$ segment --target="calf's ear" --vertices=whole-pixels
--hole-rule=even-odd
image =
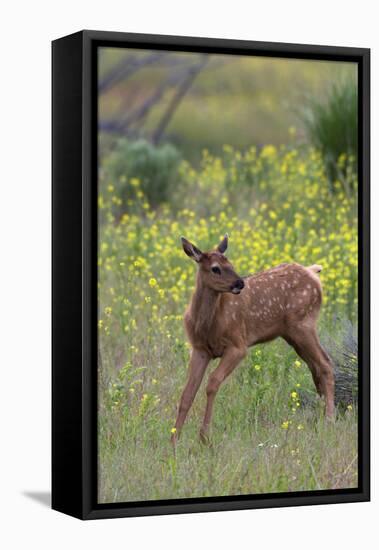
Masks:
[[[183,237],[181,237],[181,240],[184,252],[192,259],[197,262],[200,262],[202,258],[202,252],[193,244],[189,241]]]
[[[228,234],[225,234],[225,235],[223,239],[220,243],[217,248],[218,251],[223,254],[227,249],[228,245]]]

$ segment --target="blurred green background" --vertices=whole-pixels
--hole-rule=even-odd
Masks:
[[[112,148],[119,137],[144,138],[156,144],[168,142],[176,146],[186,160],[198,162],[204,148],[217,155],[225,144],[231,144],[237,149],[244,150],[252,145],[300,143],[310,143],[315,137],[311,122],[318,103],[325,107],[330,104],[331,96],[336,98],[334,109],[334,126],[354,125],[354,114],[338,121],[338,109],[345,114],[350,105],[357,105],[347,98],[346,86],[356,94],[357,65],[352,63],[331,62],[261,57],[250,57],[117,49],[105,48],[99,52],[99,116],[102,152]],[[339,139],[347,140],[345,127],[343,138],[341,129]],[[341,151],[346,152],[345,143],[340,143]],[[349,133],[354,137],[354,126]]]

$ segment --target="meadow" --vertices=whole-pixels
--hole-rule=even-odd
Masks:
[[[175,456],[170,445],[170,435],[175,421],[177,404],[186,379],[189,351],[183,328],[183,314],[194,288],[196,266],[184,254],[179,240],[182,234],[204,250],[216,245],[225,232],[229,233],[228,257],[241,275],[254,273],[284,262],[322,265],[323,303],[319,324],[322,343],[332,354],[344,345],[347,324],[354,330],[357,319],[357,180],[352,156],[341,154],[336,167],[337,178],[332,185],[326,174],[323,159],[315,148],[290,143],[285,146],[268,145],[239,150],[226,145],[216,157],[204,149],[200,163],[179,162],[176,184],[170,192],[170,200],[154,204],[149,181],[115,173],[111,154],[103,159],[99,176],[99,300],[98,323],[99,345],[99,410],[98,421],[99,463],[98,502],[115,502],[357,487],[357,412],[354,398],[339,399],[335,423],[325,421],[322,402],[318,399],[307,367],[284,341],[279,340],[252,348],[245,360],[222,387],[216,399],[210,447],[199,443],[198,432],[205,404],[204,380],[183,430]],[[215,361],[209,366],[209,373],[217,365]]]

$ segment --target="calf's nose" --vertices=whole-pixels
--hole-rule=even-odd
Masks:
[[[245,285],[243,280],[242,279],[238,279],[235,284],[235,288],[237,288],[241,290],[243,289]]]

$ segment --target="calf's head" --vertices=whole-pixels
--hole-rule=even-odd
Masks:
[[[240,276],[235,271],[233,266],[228,260],[224,254],[228,245],[228,236],[227,233],[216,249],[208,252],[203,252],[182,236],[181,239],[184,252],[193,260],[198,264],[201,281],[203,285],[218,292],[230,292],[234,294],[239,294],[244,287],[244,283]]]

